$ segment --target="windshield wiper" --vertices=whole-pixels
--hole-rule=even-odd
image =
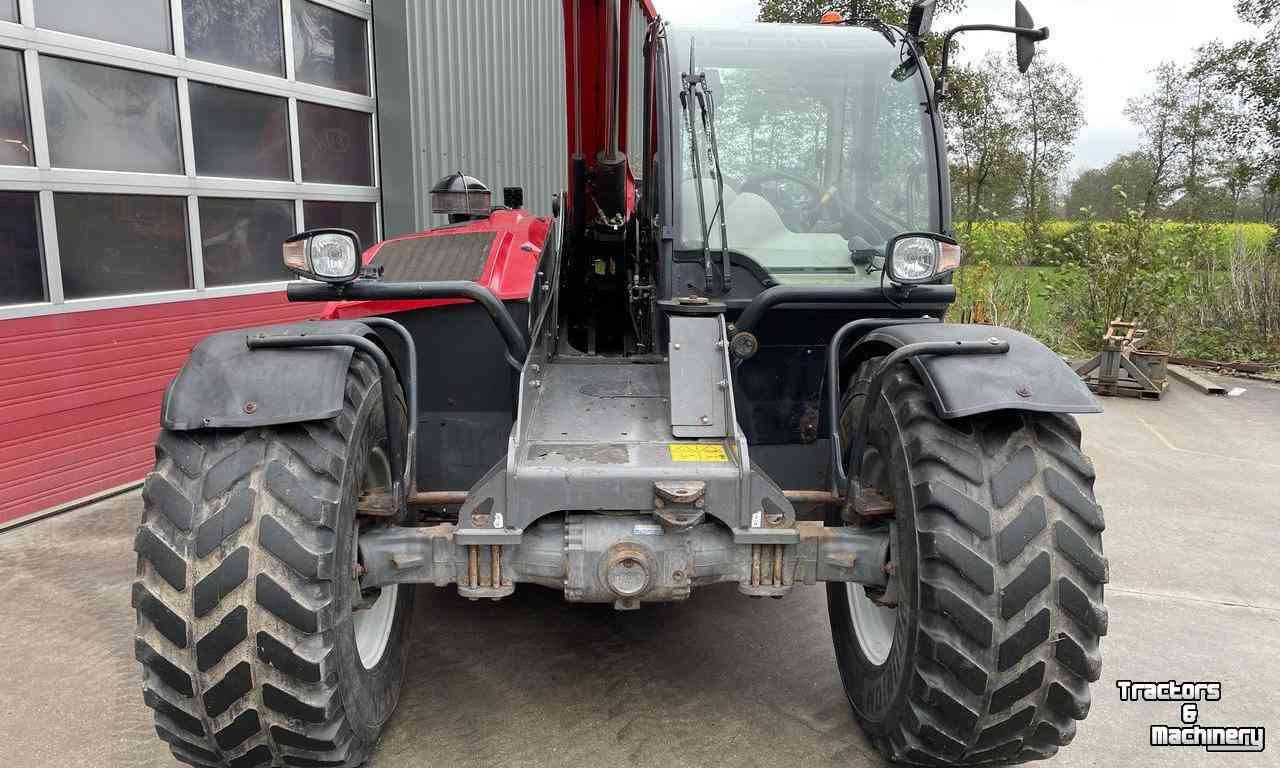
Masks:
[[[696,99],[699,105],[703,132],[708,144],[708,155],[714,169],[716,197],[716,208],[711,218],[711,223],[719,216],[721,255],[722,262],[721,291],[727,295],[731,287],[731,272],[725,212],[723,179],[718,149],[718,140],[715,127],[715,109],[714,94],[708,85],[705,72],[695,72],[694,59],[694,45],[691,40],[689,72],[682,74],[681,104],[686,114],[687,124],[690,135],[691,157],[691,169],[694,177],[703,245],[705,286],[709,293],[712,289],[714,279],[709,242],[711,229],[705,210],[705,196],[702,180],[701,152],[698,140],[698,133],[689,102],[691,98]]]

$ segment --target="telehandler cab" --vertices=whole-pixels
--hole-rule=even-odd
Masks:
[[[666,26],[645,1],[564,0],[570,184],[546,219],[521,210],[516,188],[497,206],[483,183],[458,173],[436,185],[431,204],[450,224],[367,248],[348,230],[306,231],[283,244],[284,262],[304,280],[289,285],[290,300],[327,302],[317,321],[215,334],[199,344],[165,395],[155,469],[146,480],[134,598],[145,699],[176,758],[197,766],[357,766],[367,759],[400,697],[414,589],[425,584],[495,601],[533,584],[562,591],[566,600],[638,609],[648,602],[685,600],[707,584],[733,582],[744,596],[783,598],[804,585],[825,583],[839,674],[858,723],[887,758],[922,765],[1009,763],[1049,757],[1072,739],[1100,671],[1099,638],[1105,634],[1103,520],[1073,414],[1099,410],[1085,386],[1053,352],[1012,329],[943,323],[961,254],[953,237],[940,98],[920,43],[932,19],[932,2],[918,3],[905,29],[870,19],[709,29]],[[1024,69],[1046,35],[1018,2],[1016,27],[970,27],[1016,34]],[[626,148],[627,108],[643,109],[643,146]],[[649,23],[643,51],[630,51],[624,34],[636,13]],[[627,104],[626,68],[643,66],[643,104]]]

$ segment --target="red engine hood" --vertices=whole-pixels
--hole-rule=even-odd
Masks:
[[[421,238],[445,237],[467,233],[495,234],[482,274],[477,283],[486,287],[501,300],[528,300],[537,266],[550,226],[550,220],[536,217],[525,211],[498,210],[484,220],[430,230],[381,242],[369,248],[363,255],[363,263],[369,264],[386,244]],[[414,301],[352,301],[330,302],[324,306],[322,319],[345,319],[388,314],[426,307],[462,303],[464,299]]]

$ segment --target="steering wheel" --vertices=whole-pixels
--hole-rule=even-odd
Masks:
[[[833,187],[825,192],[815,181],[798,174],[780,170],[772,170],[753,174],[746,179],[739,188],[739,193],[753,193],[762,196],[773,205],[788,228],[796,232],[814,232],[819,224],[833,223],[838,227],[841,215],[837,212],[834,223],[828,211],[834,203],[839,211],[838,191]],[[802,186],[807,194],[803,199],[799,196],[790,194],[779,188],[780,182]]]

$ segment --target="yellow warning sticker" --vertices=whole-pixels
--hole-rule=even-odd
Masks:
[[[669,444],[670,451],[672,460],[678,462],[727,462],[728,459],[723,445],[715,444],[689,444]]]

